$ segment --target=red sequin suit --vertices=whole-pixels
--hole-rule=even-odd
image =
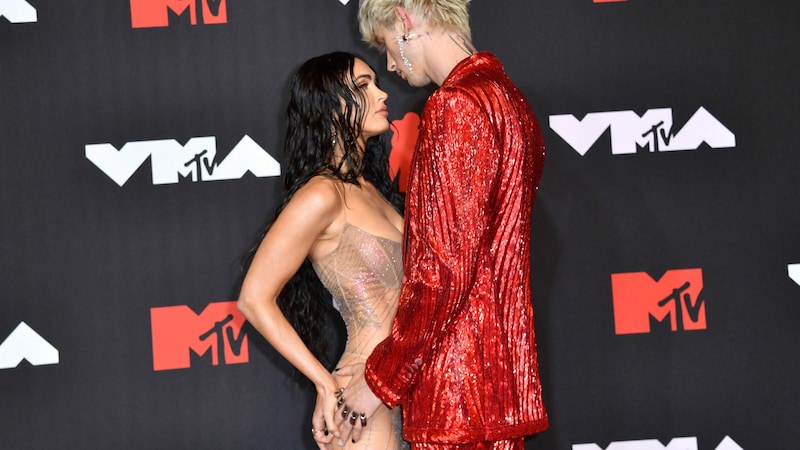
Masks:
[[[499,61],[491,53],[481,52],[460,62],[428,100],[424,108],[417,147],[412,163],[406,200],[404,266],[405,281],[391,335],[374,350],[367,362],[366,379],[373,392],[390,406],[403,405],[403,435],[411,442],[457,443],[502,440],[537,433],[547,428],[548,420],[542,400],[534,332],[530,282],[530,237],[532,208],[544,161],[544,146],[540,128],[526,99],[505,73]]]

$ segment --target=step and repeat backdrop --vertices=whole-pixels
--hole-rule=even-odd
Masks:
[[[385,69],[385,57],[361,43],[356,24],[357,0],[87,0],[79,2],[0,0],[0,447],[8,449],[314,449],[310,431],[311,392],[287,363],[250,327],[235,308],[241,258],[277,205],[282,187],[284,113],[290,74],[307,58],[335,50],[357,52],[382,76],[395,132],[388,133],[393,173],[406,176],[422,105],[432,89],[413,89]],[[534,216],[532,269],[537,333],[550,429],[525,441],[529,450],[772,450],[800,448],[800,174],[800,155],[795,138],[800,112],[800,7],[793,1],[633,0],[473,0],[471,8],[475,47],[494,52],[529,98],[544,130],[548,154]],[[339,324],[330,339],[342,343]]]

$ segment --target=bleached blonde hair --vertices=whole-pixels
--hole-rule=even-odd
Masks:
[[[380,48],[384,45],[376,39],[376,31],[380,29],[391,29],[396,18],[394,10],[397,6],[402,7],[411,13],[424,18],[431,26],[460,33],[471,39],[471,35],[469,23],[468,6],[471,0],[360,0],[358,16],[360,32],[364,41],[373,46]]]

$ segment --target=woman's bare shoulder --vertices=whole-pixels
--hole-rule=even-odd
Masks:
[[[342,200],[336,185],[338,180],[323,176],[315,176],[296,191],[285,210],[293,210],[301,213],[305,216],[317,220],[323,220],[329,223],[338,215],[342,207]]]

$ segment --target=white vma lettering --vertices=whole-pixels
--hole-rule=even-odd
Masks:
[[[33,23],[38,21],[37,11],[34,7],[24,0],[0,0],[0,17],[5,17],[10,23]]]
[[[178,183],[181,177],[189,178],[193,181],[213,181],[239,179],[249,171],[258,177],[281,176],[280,164],[251,138],[246,134],[221,163],[216,164],[216,137],[193,137],[184,145],[180,145],[175,139],[128,142],[118,150],[111,144],[90,144],[85,146],[85,156],[120,186],[124,185],[147,159],[151,159],[152,179],[153,185]]]
[[[605,450],[693,450],[698,450],[696,437],[673,438],[666,446],[655,439],[611,442]],[[744,450],[734,441],[727,435],[714,450]],[[603,448],[596,444],[574,444],[571,450],[604,450]]]
[[[800,285],[800,263],[796,263],[798,264],[789,264],[788,267],[788,274],[791,279],[799,285]]]
[[[704,142],[712,148],[733,148],[736,143],[735,135],[722,124],[704,108],[700,107],[687,122],[680,131],[673,133],[673,116],[671,108],[651,109],[641,116],[632,111],[621,111],[589,113],[581,120],[570,114],[549,116],[549,126],[582,156],[594,145],[603,133],[610,128],[612,154],[635,154],[638,148],[648,148],[652,152],[695,150]]]
[[[605,450],[697,450],[697,439],[694,437],[686,437],[682,438],[673,438],[667,446],[662,445],[657,439],[612,442]],[[572,446],[572,450],[604,450],[598,444],[576,444]]]
[[[54,364],[59,364],[59,351],[43,338],[24,322],[21,322],[4,341],[0,345],[0,369],[8,369],[17,367],[25,359],[34,366]]]

